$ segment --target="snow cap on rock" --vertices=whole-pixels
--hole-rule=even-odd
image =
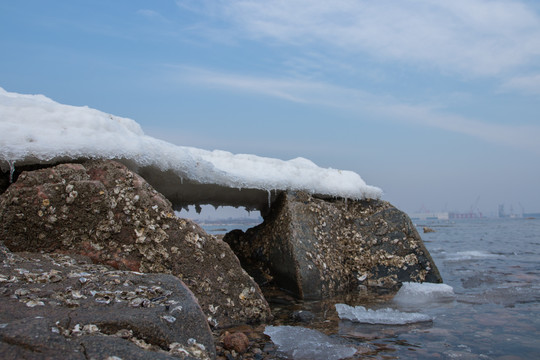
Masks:
[[[179,146],[145,135],[138,123],[133,120],[108,114],[91,108],[60,104],[42,95],[28,95],[9,92],[0,87],[0,166],[4,172],[16,165],[44,164],[89,159],[117,159],[138,172],[176,205],[203,204],[261,207],[267,200],[269,191],[303,190],[313,194],[353,199],[378,198],[382,195],[381,189],[369,185],[355,172],[319,167],[308,159],[298,158],[287,161],[245,154],[234,154],[219,150],[209,151],[191,147]],[[197,198],[190,198],[187,194],[196,194]],[[245,189],[255,190],[241,193]],[[203,190],[199,185],[206,185]],[[206,197],[200,197],[203,192]]]

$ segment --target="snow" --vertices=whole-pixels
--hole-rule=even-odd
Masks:
[[[452,301],[454,300],[455,296],[453,289],[451,286],[445,284],[427,283],[417,283],[405,282],[393,299],[393,301],[403,305],[409,305],[431,303],[438,303]]]
[[[335,304],[336,310],[340,319],[354,322],[371,324],[394,325],[402,325],[429,321],[433,320],[428,315],[417,313],[403,312],[389,308],[380,309],[376,310],[368,309],[362,306],[357,306],[353,307],[345,304]]]
[[[269,190],[301,190],[318,195],[353,199],[378,198],[383,194],[380,188],[367,185],[359,175],[354,172],[320,167],[305,158],[296,158],[288,161],[246,154],[238,154],[217,150],[212,151],[176,145],[145,135],[139,124],[133,120],[108,114],[85,106],[71,106],[58,103],[42,95],[28,95],[9,92],[0,87],[0,167],[4,172],[16,165],[45,164],[74,160],[97,159],[117,159],[140,174],[179,208],[192,204],[204,204],[242,206],[259,209],[268,205]]]
[[[358,351],[354,348],[343,344],[337,340],[326,335],[316,330],[301,327],[289,326],[266,326],[264,333],[271,337],[272,342],[278,346],[278,350],[286,354],[296,360],[306,359],[313,360],[336,360],[351,357]]]

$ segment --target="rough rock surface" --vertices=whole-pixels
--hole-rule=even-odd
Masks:
[[[225,349],[229,350],[233,350],[238,353],[242,354],[246,352],[249,346],[249,339],[244,333],[240,332],[234,333],[227,333],[224,337],[223,342]]]
[[[81,164],[69,163],[34,171],[24,172],[17,179],[0,197],[0,238],[11,251],[32,251],[73,253],[87,256],[95,262],[112,266],[117,269],[143,272],[168,273],[178,276],[193,291],[212,326],[223,327],[244,323],[264,321],[270,317],[270,309],[257,284],[241,267],[237,258],[226,243],[209,235],[191,221],[177,218],[169,201],[155,190],[142,178],[119,163],[112,161],[89,161]]]
[[[302,192],[284,192],[278,197],[264,223],[245,232],[237,231],[229,233],[224,238],[236,252],[245,268],[261,283],[272,281],[277,285],[294,293],[297,297],[305,299],[320,299],[357,290],[361,287],[371,286],[392,288],[405,281],[420,282],[442,282],[440,275],[412,222],[406,214],[400,211],[387,202],[378,200],[351,201],[318,199]]]
[[[115,356],[126,359],[171,359],[175,358],[194,359],[215,359],[215,350],[213,337],[204,315],[191,291],[175,276],[164,274],[147,274],[115,270],[108,266],[92,264],[88,258],[58,254],[12,253],[0,244],[0,353],[4,359],[111,359]]]

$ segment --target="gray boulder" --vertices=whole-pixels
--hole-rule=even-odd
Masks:
[[[226,243],[208,234],[192,221],[176,217],[169,201],[150,186],[143,178],[127,169],[124,165],[113,161],[89,161],[81,164],[69,163],[34,171],[24,172],[7,189],[0,197],[0,238],[11,251],[24,251],[61,252],[87,256],[97,263],[109,265],[120,270],[128,270],[149,273],[164,273],[176,275],[194,292],[211,326],[226,327],[238,324],[264,321],[271,317],[269,307],[258,286],[242,268],[237,258]]]
[[[243,265],[260,283],[271,282],[290,291],[301,299],[322,299],[345,293],[354,292],[366,287],[391,288],[399,286],[401,282],[442,282],[440,274],[409,217],[387,202],[379,200],[348,201],[317,198],[302,192],[284,192],[277,198],[263,224],[244,232],[236,231],[227,234],[224,239],[235,251]]]
[[[111,359],[115,357],[127,359],[215,359],[215,350],[213,337],[204,315],[191,291],[175,276],[163,274],[146,274],[115,270],[111,267],[93,264],[83,257],[58,254],[11,253],[4,247],[0,247],[1,260],[0,273],[0,350],[3,359]]]

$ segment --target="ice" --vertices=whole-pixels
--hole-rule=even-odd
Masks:
[[[427,283],[417,283],[405,282],[393,299],[393,301],[402,304],[414,304],[437,303],[446,302],[454,300],[455,296],[453,289],[451,286],[445,284]]]
[[[356,172],[319,167],[308,159],[298,158],[286,161],[246,154],[235,154],[218,150],[211,151],[190,147],[179,146],[145,135],[138,123],[131,119],[110,115],[94,109],[60,104],[42,95],[26,95],[9,92],[0,87],[0,167],[6,172],[14,166],[51,163],[73,160],[96,159],[117,159],[140,174],[178,207],[197,203],[202,204],[244,206],[262,209],[267,206],[269,190],[302,190],[312,194],[356,199],[379,198],[382,193],[381,189],[367,185]]]
[[[358,351],[353,347],[347,346],[336,340],[316,330],[301,327],[289,326],[266,326],[264,333],[271,337],[272,342],[278,346],[278,350],[286,354],[296,360],[306,359],[315,360],[336,360],[351,357]]]
[[[12,183],[13,181],[13,176],[15,172],[15,168],[14,161],[10,160],[9,162],[8,160],[10,174],[9,175],[9,182]]]
[[[336,304],[335,307],[338,313],[339,319],[348,320],[355,322],[370,324],[397,325],[403,325],[407,324],[431,321],[433,319],[426,314],[403,312],[389,308],[380,309],[376,310],[368,309],[362,306],[353,307],[345,304]]]

